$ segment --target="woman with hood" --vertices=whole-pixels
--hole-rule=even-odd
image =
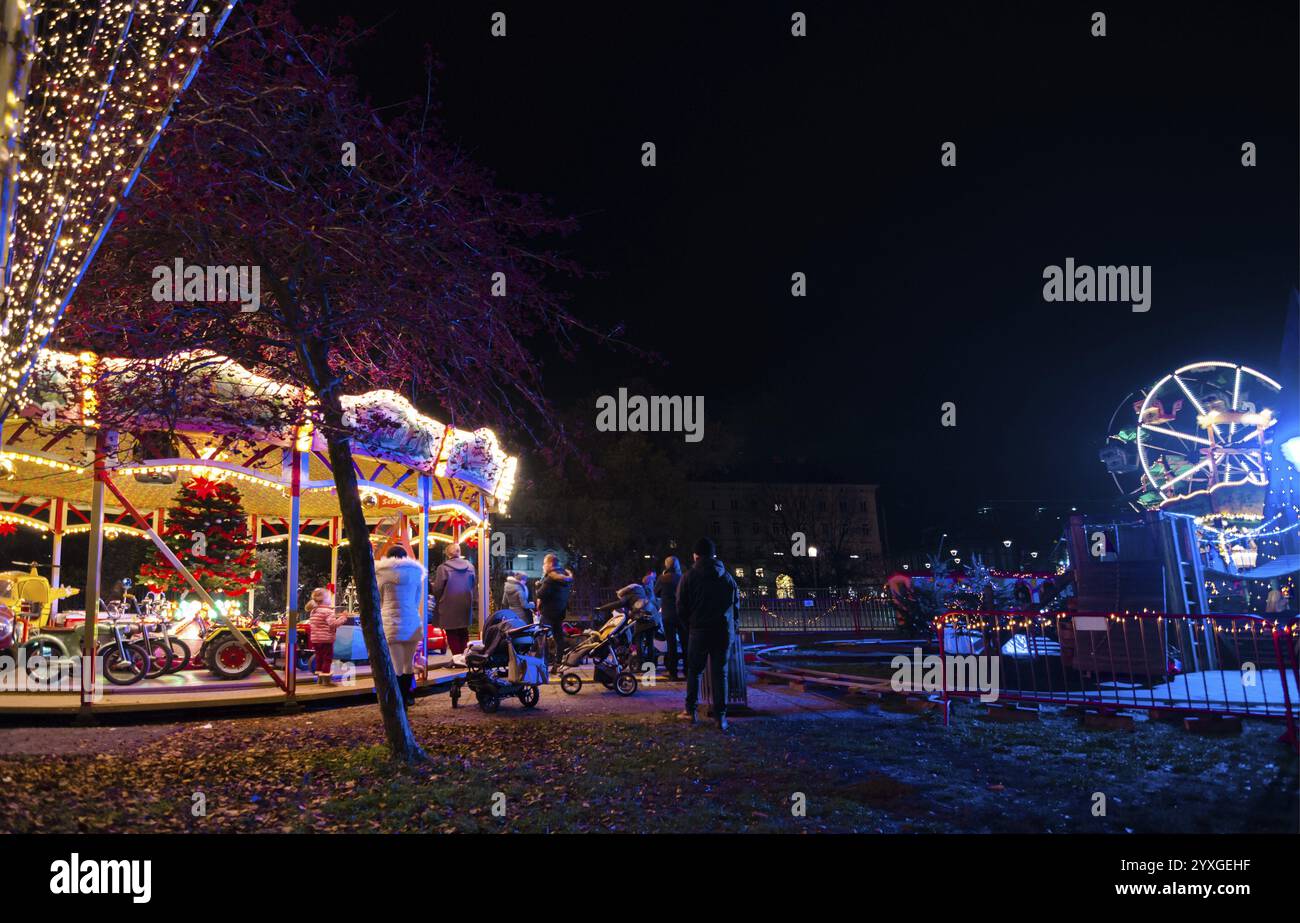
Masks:
[[[437,602],[438,625],[446,631],[449,651],[454,655],[463,654],[468,642],[468,629],[475,590],[475,572],[471,563],[461,556],[461,546],[457,543],[449,543],[446,548],[443,563],[437,568],[430,587],[430,592]]]
[[[409,708],[414,703],[414,657],[420,646],[423,623],[422,607],[424,603],[423,584],[425,569],[420,562],[408,556],[405,548],[399,545],[392,548],[375,566],[379,591],[383,627],[405,705]]]
[[[529,594],[526,575],[517,572],[508,574],[505,581],[503,592],[502,605],[504,609],[512,611],[525,622],[531,622],[533,605],[529,600]]]

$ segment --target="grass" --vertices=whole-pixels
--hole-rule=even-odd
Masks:
[[[1207,738],[1156,722],[1142,722],[1136,732],[1084,730],[1063,715],[1025,724],[990,724],[975,719],[975,709],[962,705],[947,730],[935,717],[870,709],[837,717],[737,719],[729,736],[709,726],[691,727],[662,713],[462,722],[417,706],[413,723],[433,762],[409,769],[387,759],[372,708],[182,726],[127,753],[0,758],[0,781],[10,795],[0,821],[0,831],[61,831],[690,832],[1191,832],[1296,831],[1296,758],[1276,740],[1278,725],[1251,724],[1240,737]],[[1106,814],[1093,815],[1097,792],[1105,796]]]

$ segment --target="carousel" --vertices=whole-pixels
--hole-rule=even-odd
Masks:
[[[156,412],[132,411],[142,361],[41,350],[22,407],[4,421],[0,452],[0,530],[9,535],[22,528],[49,538],[49,564],[0,574],[0,713],[84,713],[89,710],[142,711],[279,703],[365,694],[373,690],[365,667],[357,668],[354,681],[338,685],[310,683],[300,622],[305,620],[299,588],[299,547],[312,544],[329,548],[331,586],[337,586],[339,550],[354,538],[344,532],[326,441],[310,422],[311,395],[259,375],[222,356],[193,354],[156,360],[160,366],[183,364],[187,371],[165,421]],[[437,544],[461,540],[477,548],[478,616],[489,612],[489,517],[506,509],[518,460],[505,454],[490,429],[462,430],[420,414],[410,402],[392,391],[374,391],[342,399],[370,541],[377,555],[394,542],[408,543],[428,574],[430,550]],[[255,613],[256,579],[235,582],[216,593],[203,548],[177,550],[174,519],[188,498],[223,493],[239,498],[239,533],[258,545],[283,544],[285,551],[286,610],[269,623]],[[117,599],[102,578],[105,541],[122,536],[150,541],[162,566],[157,585]],[[62,586],[64,538],[88,533],[85,588]],[[121,654],[142,635],[147,651],[161,647],[168,666],[135,678]],[[455,673],[429,674],[428,607],[421,683],[450,683]],[[165,653],[174,637],[185,654],[170,659]]]

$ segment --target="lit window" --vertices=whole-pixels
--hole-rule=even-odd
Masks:
[[[754,573],[757,578],[764,578],[764,569],[761,567],[756,567]]]
[[[743,567],[735,567],[735,576],[741,578],[745,577],[745,571]]]
[[[792,577],[787,574],[779,574],[776,579],[776,597],[779,599],[789,599],[794,597],[794,586]]]

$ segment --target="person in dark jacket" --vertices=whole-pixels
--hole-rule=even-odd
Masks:
[[[468,639],[468,629],[474,597],[476,576],[473,566],[462,555],[459,543],[452,543],[447,546],[443,563],[437,568],[430,587],[430,593],[435,599],[438,625],[446,631],[449,650],[454,655],[464,654]]]
[[[727,660],[735,629],[735,621],[739,606],[739,587],[717,558],[715,544],[709,538],[701,538],[694,547],[694,566],[682,579],[677,588],[676,609],[678,617],[686,621],[688,627],[686,709],[680,716],[695,723],[700,675],[708,664],[710,672],[710,689],[715,717],[721,730],[727,730],[726,708],[727,698]]]
[[[555,646],[555,661],[558,665],[564,654],[565,640],[562,625],[567,613],[567,607],[574,580],[572,573],[560,566],[558,558],[555,554],[549,553],[544,557],[542,578],[538,581],[536,593],[541,621],[549,627]]]
[[[677,590],[682,578],[682,571],[679,559],[675,556],[670,556],[664,559],[664,568],[656,583],[656,589],[659,594],[664,631],[667,647],[665,656],[668,681],[679,681],[678,666],[679,656],[684,669],[687,662],[688,640],[686,623],[678,617],[676,601]]]

